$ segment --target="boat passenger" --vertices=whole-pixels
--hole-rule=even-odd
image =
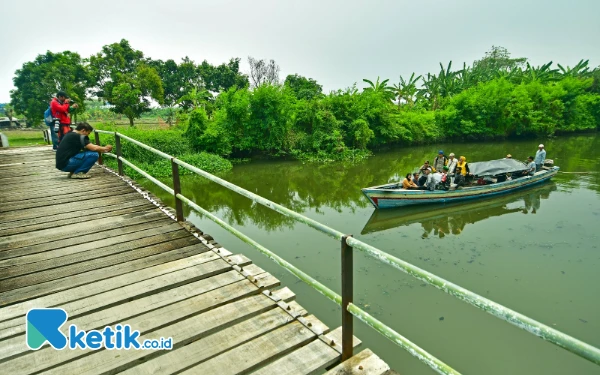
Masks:
[[[432,171],[432,166],[431,168],[430,163],[429,161],[425,161],[425,162],[421,167],[420,169],[421,173],[424,173],[426,169],[427,170]]]
[[[444,190],[449,190],[451,181],[450,182],[450,177],[448,174],[449,168],[448,166],[444,166],[442,172],[440,187]]]
[[[412,181],[418,186],[419,186],[419,173],[413,173]]]
[[[458,161],[455,157],[455,155],[454,153],[450,153],[447,163],[448,171],[447,173],[451,176],[453,176],[454,175],[456,166]]]
[[[440,172],[442,171],[443,167],[447,165],[447,159],[444,154],[443,150],[439,150],[441,151],[438,151],[438,156],[434,159],[433,170],[435,172]]]
[[[538,149],[536,153],[534,161],[536,165],[536,171],[542,170],[541,169],[544,164],[544,163],[546,156],[546,151],[543,144],[539,144]]]
[[[536,165],[534,161],[534,157],[533,156],[529,156],[528,159],[527,169],[521,173],[524,175],[528,175],[532,176],[535,174],[536,170]]]
[[[418,185],[421,187],[425,187],[427,183],[428,179],[428,175],[431,173],[430,169],[425,169],[418,181]]]
[[[460,156],[458,163],[457,161],[456,172],[456,176],[455,183],[460,186],[462,186],[466,184],[466,179],[469,174],[469,169],[467,161],[466,163],[466,159],[464,156]]]
[[[437,187],[440,182],[441,184],[441,177],[442,177],[441,173],[435,172],[429,172],[427,176],[427,180],[426,185],[427,190],[434,191]]]
[[[402,183],[402,187],[405,189],[418,189],[418,187],[411,179],[411,173],[408,173]]]
[[[512,155],[511,154],[507,154],[505,158],[506,159],[512,159]]]

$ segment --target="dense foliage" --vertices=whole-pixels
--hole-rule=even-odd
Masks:
[[[194,152],[204,151],[226,156],[243,157],[256,154],[323,160],[362,158],[371,150],[390,146],[451,140],[469,140],[523,136],[550,136],[562,133],[597,130],[600,123],[600,68],[590,69],[587,60],[582,60],[574,67],[553,66],[552,62],[537,67],[530,65],[526,58],[512,58],[506,49],[495,46],[481,59],[455,70],[451,62],[440,66],[440,72],[400,78],[397,84],[389,84],[389,79],[362,80],[368,85],[362,90],[353,87],[324,94],[321,86],[313,79],[296,74],[288,75],[282,83],[279,79],[279,68],[275,62],[249,57],[251,81],[239,71],[240,59],[231,59],[228,63],[214,66],[205,61],[198,65],[186,57],[182,62],[151,60],[123,41],[103,47],[100,53],[84,60],[69,52],[42,55],[16,72],[12,103],[17,111],[39,119],[47,101],[57,87],[71,89],[82,100],[85,88],[109,104],[110,111],[126,115],[132,124],[158,102],[163,105],[161,117],[170,125],[175,124]],[[53,71],[62,71],[56,88],[50,84],[37,91],[30,79],[47,82]],[[101,109],[88,105],[82,117],[93,118]],[[67,58],[73,68],[60,70]]]
[[[120,133],[189,163],[210,173],[224,172],[233,168],[231,162],[217,155],[204,152],[196,152],[188,139],[183,132],[177,129],[163,130],[158,129],[150,130],[133,129],[118,129]],[[167,177],[171,175],[171,161],[161,157],[124,139],[121,143],[123,157],[138,167],[156,177]],[[102,144],[115,144],[114,136],[102,134],[100,136]],[[108,124],[100,124],[95,127],[101,130],[116,131],[115,127]],[[125,166],[127,175],[135,178],[140,175],[131,168]],[[106,161],[109,166],[116,167],[116,160],[107,157]],[[179,174],[184,175],[193,173],[182,167]]]

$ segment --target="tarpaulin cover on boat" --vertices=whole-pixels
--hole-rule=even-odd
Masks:
[[[497,159],[499,160],[494,160],[482,162],[476,162],[468,163],[469,171],[472,174],[478,176],[491,176],[505,173],[509,173],[521,171],[526,170],[526,165],[524,163],[514,159]]]

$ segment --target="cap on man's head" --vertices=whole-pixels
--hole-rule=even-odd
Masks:
[[[454,153],[450,153],[449,155],[450,157],[454,157],[456,155]]]
[[[439,150],[438,153],[439,154],[444,154],[443,150]]]
[[[507,153],[506,158],[510,158],[508,159],[512,158],[512,155],[510,154],[508,154]]]
[[[56,96],[59,97],[63,97],[68,98],[68,96],[66,92],[64,91],[58,91]]]
[[[545,146],[543,144],[538,144],[540,145],[537,147],[542,148]]]

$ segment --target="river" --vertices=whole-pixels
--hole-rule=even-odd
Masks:
[[[550,183],[493,199],[444,207],[422,207],[376,211],[361,193],[360,188],[397,180],[428,159],[432,161],[439,149],[466,156],[468,162],[502,158],[508,153],[521,160],[535,153],[539,140],[432,145],[402,148],[377,154],[359,163],[312,164],[293,161],[259,161],[236,165],[232,171],[220,176],[235,184],[339,230],[468,289],[595,346],[600,348],[600,251],[599,247],[600,199],[600,135],[594,134],[544,139],[549,158],[562,170]],[[356,251],[354,258],[355,272],[355,303],[421,347],[464,374],[506,375],[555,374],[600,374],[600,367],[561,349]],[[181,186],[185,195],[339,293],[340,289],[340,246],[335,240],[199,177],[183,177]],[[339,308],[290,274],[206,218],[186,209],[186,217],[232,252],[244,254],[295,292],[299,303],[333,329],[341,324]],[[363,342],[362,348],[371,348],[402,375],[434,374],[432,370],[356,319],[354,332]],[[162,191],[145,184],[167,204],[173,206],[173,199]]]

